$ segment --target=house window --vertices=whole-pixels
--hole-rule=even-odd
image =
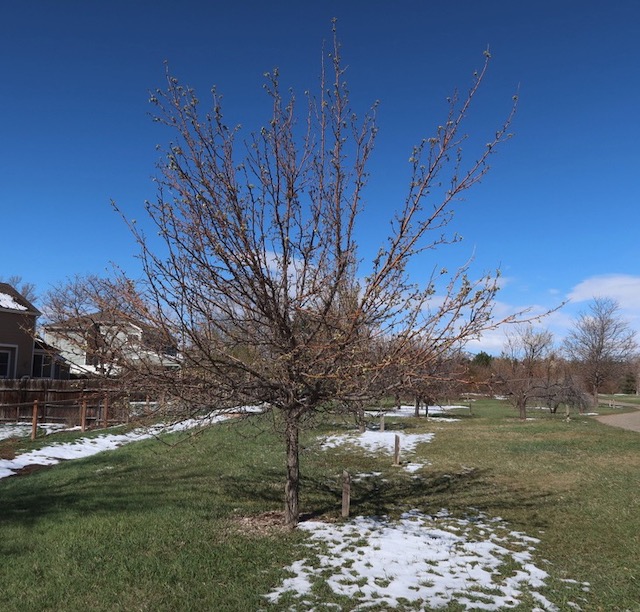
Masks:
[[[0,378],[11,379],[15,377],[16,373],[16,359],[17,349],[6,345],[0,347]]]
[[[0,378],[9,378],[11,362],[11,353],[6,350],[0,350]]]
[[[51,365],[52,361],[50,356],[42,354],[34,354],[33,361],[33,365],[32,376],[35,378],[51,378]]]

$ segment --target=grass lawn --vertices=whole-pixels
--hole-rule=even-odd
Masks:
[[[606,406],[610,402],[614,405],[618,404],[618,409],[620,406],[620,404],[629,405],[637,405],[640,409],[640,396],[636,395],[626,394],[599,394],[599,402],[601,406]]]
[[[304,533],[284,531],[273,524],[283,498],[284,452],[267,416],[248,421],[218,424],[195,438],[173,445],[151,440],[0,482],[0,611],[146,610],[245,611],[281,609],[262,598],[285,578],[284,568],[303,556]],[[509,407],[499,401],[477,401],[471,414],[462,410],[456,423],[408,418],[387,420],[387,428],[413,432],[436,432],[432,442],[418,446],[414,457],[430,463],[413,475],[392,466],[390,457],[342,447],[321,451],[316,437],[353,429],[353,423],[325,418],[304,436],[301,460],[303,471],[302,510],[309,517],[339,519],[342,469],[355,473],[381,472],[381,477],[353,484],[352,515],[396,515],[414,508],[433,514],[446,507],[454,516],[465,516],[470,508],[507,521],[513,529],[540,539],[536,547],[537,562],[553,576],[544,595],[562,608],[565,601],[580,601],[581,610],[639,610],[640,594],[640,434],[605,426],[587,417],[565,418],[532,410],[533,421],[519,422]],[[564,579],[590,583],[590,592],[571,591]],[[342,609],[352,609],[358,603],[335,599]]]

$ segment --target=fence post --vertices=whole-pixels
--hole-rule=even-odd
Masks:
[[[32,424],[31,439],[32,441],[36,439],[37,430],[38,416],[38,401],[39,400],[35,399],[33,405],[32,420]]]
[[[103,420],[103,424],[104,428],[108,428],[108,413],[109,403],[108,394],[105,394],[104,399],[104,407]]]
[[[86,431],[87,406],[87,399],[83,397],[81,407],[81,430],[82,432]]]
[[[342,503],[342,518],[348,518],[350,511],[350,503],[351,483],[351,479],[350,475],[348,471],[344,470],[343,473]]]
[[[395,437],[394,459],[394,466],[399,466],[400,464],[400,438],[398,434],[396,434]]]
[[[385,431],[385,417],[384,412],[381,416],[380,421],[380,431],[383,432]]]

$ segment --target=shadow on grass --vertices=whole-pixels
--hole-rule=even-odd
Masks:
[[[13,477],[3,484],[0,524],[15,523],[31,525],[45,518],[99,514],[103,515],[135,513],[139,514],[160,512],[168,510],[179,512],[186,510],[215,518],[231,514],[234,509],[245,506],[250,512],[253,508],[272,507],[280,508],[282,498],[281,487],[274,487],[273,482],[279,483],[276,476],[271,470],[255,471],[241,486],[240,481],[229,475],[212,473],[202,468],[196,469],[192,466],[150,469],[146,466],[142,478],[138,467],[126,465],[126,460],[113,456],[102,469],[99,464],[80,472],[72,466],[60,465],[42,469],[30,475]]]
[[[0,482],[0,524],[32,525],[44,519],[65,520],[69,517],[88,515],[116,516],[131,513],[148,515],[150,521],[158,513],[185,513],[212,519],[254,514],[282,509],[284,494],[284,474],[281,451],[276,444],[266,444],[257,437],[233,437],[231,429],[211,431],[212,441],[203,446],[168,452],[150,442],[148,447],[135,452],[124,448],[77,462],[68,462],[25,476],[12,477]],[[464,515],[470,507],[493,514],[511,509],[528,510],[530,515],[544,515],[545,506],[553,501],[548,494],[507,483],[501,484],[490,470],[463,470],[446,473],[425,467],[413,475],[387,464],[379,476],[368,476],[353,482],[351,497],[351,515],[395,515],[413,508],[435,513],[442,508]],[[305,518],[340,517],[342,491],[341,466],[350,465],[353,472],[370,470],[376,460],[349,452],[317,453],[311,449],[302,466],[301,509]],[[387,422],[390,431],[413,427],[412,419]]]
[[[501,486],[494,483],[490,470],[464,470],[456,473],[447,473],[428,471],[414,477],[404,475],[389,479],[382,476],[368,478],[355,484],[352,488],[352,515],[394,515],[416,508],[428,513],[435,513],[445,508],[454,515],[467,515],[470,509],[491,514],[501,514],[510,510],[525,511],[535,514],[542,512],[548,504],[553,503],[552,496],[548,493],[509,486]]]
[[[144,467],[143,473],[124,456],[112,455],[81,469],[63,465],[25,478],[4,483],[0,524],[32,525],[43,519],[89,515],[149,514],[151,520],[155,512],[195,513],[208,518],[222,518],[238,514],[252,514],[282,508],[284,480],[281,471],[267,467],[250,469],[243,473],[217,473],[200,465]],[[418,475],[411,475],[392,467],[380,476],[369,476],[353,482],[351,496],[351,515],[393,516],[413,508],[433,513],[445,508],[455,514],[466,514],[470,508],[491,513],[499,513],[511,508],[529,508],[535,513],[544,514],[544,507],[551,502],[547,493],[496,485],[488,470],[466,470],[456,473],[445,473],[424,470]],[[316,472],[301,479],[301,506],[304,519],[340,517],[342,486],[339,476],[325,477]]]

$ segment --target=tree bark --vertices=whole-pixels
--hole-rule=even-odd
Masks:
[[[526,421],[527,416],[526,409],[526,400],[519,400],[518,402],[519,418],[524,421]]]
[[[287,417],[285,430],[286,448],[287,474],[285,488],[285,515],[284,522],[287,527],[293,528],[299,523],[299,481],[300,477],[299,454],[299,424],[297,419],[293,417]]]
[[[358,402],[356,410],[356,422],[358,426],[360,434],[366,432],[366,416],[365,412],[364,403]]]

